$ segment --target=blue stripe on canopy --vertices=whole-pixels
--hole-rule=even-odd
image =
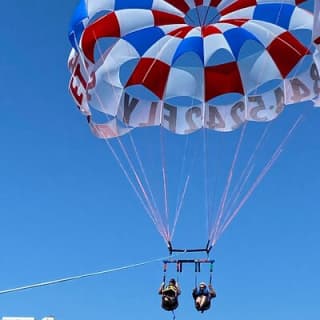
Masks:
[[[153,0],[115,0],[115,10],[128,9],[151,9],[153,4]]]
[[[85,0],[80,0],[75,10],[70,22],[69,31],[70,33],[76,29],[78,24],[83,20],[88,17],[88,13],[87,9],[86,2]]]
[[[165,34],[160,28],[154,27],[150,27],[133,32],[123,37],[123,39],[127,41],[138,51],[141,56],[156,42],[164,36]]]
[[[203,39],[200,37],[190,37],[182,40],[177,49],[174,55],[173,59],[173,63],[183,55],[183,54],[188,53],[193,53],[197,54],[202,62],[203,64],[204,62],[204,56]]]
[[[241,49],[245,42],[249,40],[253,40],[259,43],[261,42],[251,33],[244,29],[240,28],[235,28],[228,30],[223,33],[223,34],[231,49],[235,58],[238,59],[239,53]]]
[[[253,18],[255,20],[260,20],[272,23],[281,27],[288,30],[291,18],[291,17],[295,7],[293,5],[280,3],[271,3],[269,4],[265,4],[257,5],[254,11]]]
[[[87,18],[88,14],[86,2],[85,0],[80,0],[75,10],[70,22],[69,29],[69,39],[73,47],[77,50],[77,43],[79,43],[82,33],[84,29],[83,20]]]

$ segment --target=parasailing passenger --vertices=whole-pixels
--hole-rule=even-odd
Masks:
[[[168,311],[172,311],[175,310],[178,306],[178,297],[181,293],[180,287],[179,286],[175,279],[170,279],[169,284],[168,283],[167,287],[163,281],[159,289],[159,294],[162,295],[162,308]]]
[[[194,288],[192,294],[193,297],[195,302],[195,308],[202,313],[210,308],[211,304],[211,299],[216,297],[216,293],[211,284],[210,283],[207,287],[206,283],[202,282],[199,284],[199,288]]]

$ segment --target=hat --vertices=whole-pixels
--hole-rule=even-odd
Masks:
[[[199,286],[202,287],[206,287],[206,283],[202,282],[200,282]]]
[[[176,284],[176,283],[175,279],[171,278],[173,279],[170,279],[169,283],[171,283]]]

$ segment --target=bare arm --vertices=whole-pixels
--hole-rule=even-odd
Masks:
[[[215,298],[216,296],[216,292],[211,284],[207,287],[209,287],[209,293],[212,298]]]
[[[176,283],[177,293],[177,295],[180,295],[181,294],[181,290],[179,285],[180,284]]]
[[[163,292],[163,288],[164,290],[165,283],[163,283],[165,282],[161,283],[161,285],[158,291],[158,295],[159,293],[161,295]]]

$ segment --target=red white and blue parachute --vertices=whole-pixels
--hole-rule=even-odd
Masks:
[[[92,130],[96,136],[106,139],[122,136],[137,127],[160,126],[176,134],[188,134],[203,128],[228,132],[237,128],[248,121],[270,121],[276,118],[286,106],[304,101],[317,103],[320,90],[320,77],[317,65],[319,53],[317,48],[320,44],[319,3],[307,0],[81,0],[73,16],[69,33],[72,48],[68,62],[71,75],[69,87],[76,104],[87,119]],[[167,241],[171,239],[168,231],[163,227],[160,232]],[[158,222],[158,217],[152,214],[152,219]],[[221,218],[221,211],[218,215],[218,223]],[[102,113],[104,121],[100,121]],[[225,207],[222,203],[220,211]],[[99,121],[95,120],[97,113]]]
[[[92,108],[108,115],[108,123],[97,125],[89,119],[96,136],[108,138],[123,134],[132,128],[143,126],[160,125],[176,133],[183,134],[192,132],[202,127],[222,131],[233,130],[246,121],[268,121],[277,117],[285,105],[317,98],[319,74],[313,60],[314,48],[312,42],[313,14],[300,6],[309,1],[297,0],[156,0],[82,0],[74,14],[69,35],[73,48],[68,61],[71,73],[70,90],[79,108],[87,115],[91,115]]]

